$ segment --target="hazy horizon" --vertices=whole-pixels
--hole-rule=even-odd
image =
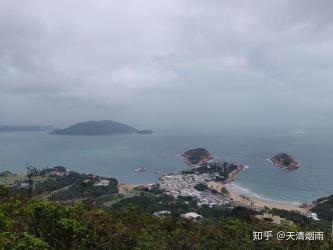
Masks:
[[[62,127],[78,122],[92,120],[113,120],[148,129],[165,128],[212,128],[222,126],[281,126],[293,128],[332,126],[333,95],[333,20],[332,15],[333,1],[290,0],[276,1],[187,1],[183,0],[155,1],[150,0],[142,2],[130,0],[120,2],[100,1],[54,1],[36,0],[31,1],[3,0],[0,4],[0,125],[51,125]]]

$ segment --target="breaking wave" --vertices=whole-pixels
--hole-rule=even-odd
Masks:
[[[301,205],[301,203],[296,201],[290,201],[292,202],[287,201],[271,199],[254,192],[247,188],[241,186],[235,183],[228,183],[230,184],[226,184],[227,189],[232,192],[236,192],[246,196],[266,201],[279,203],[286,204],[291,204],[297,206]]]
[[[265,159],[272,164],[273,166],[273,161],[270,159]]]

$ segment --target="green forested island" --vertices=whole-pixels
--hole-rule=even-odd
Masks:
[[[150,134],[153,132],[150,130],[139,130],[128,125],[114,121],[110,120],[105,120],[101,121],[91,121],[79,123],[75,124],[64,129],[56,129],[51,132],[51,134],[58,135],[102,135],[123,134],[139,133],[142,134]]]
[[[209,152],[207,149],[203,148],[194,148],[182,153],[181,156],[185,159],[185,163],[190,166],[199,166],[206,163],[214,158]]]

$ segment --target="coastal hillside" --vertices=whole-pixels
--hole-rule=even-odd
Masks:
[[[273,237],[268,240],[253,240],[253,232],[272,231],[274,233],[282,231],[288,232],[292,231],[299,232],[323,230],[310,222],[305,225],[272,224],[268,221],[258,219],[256,212],[240,207],[228,210],[222,210],[217,208],[201,207],[196,206],[190,199],[175,199],[168,197],[151,195],[143,193],[132,198],[124,199],[115,206],[107,210],[100,209],[88,200],[66,203],[60,203],[46,199],[30,198],[21,194],[13,193],[0,185],[0,249],[32,249],[36,250],[57,249],[173,249],[238,249],[301,249],[305,250],[316,249],[332,249],[332,244],[329,237],[329,233],[325,231],[323,240],[304,241],[300,240],[278,240]],[[205,218],[189,219],[197,213],[189,212],[177,217],[177,214],[182,213],[188,209],[200,212]],[[162,208],[169,209],[176,213],[172,214],[166,210],[150,213]],[[217,219],[206,219],[206,216]]]
[[[333,195],[330,196],[321,198],[317,200],[316,199],[315,206],[310,210],[313,212],[317,214],[319,218],[324,220],[331,221],[333,220]]]
[[[141,131],[126,124],[125,124],[110,120],[106,120],[102,121],[91,121],[79,123],[73,125],[64,129],[57,129],[51,132],[51,134],[58,135],[105,135],[120,134],[141,133],[139,132]]]
[[[52,168],[46,168],[39,170],[33,167],[29,166],[26,173],[21,174],[5,171],[0,173],[0,184],[6,187],[10,192],[18,194],[25,194],[31,197],[34,196],[45,199],[49,199],[60,202],[71,201],[78,199],[95,199],[100,196],[113,194],[118,192],[118,181],[114,178],[109,178],[91,174],[84,174],[68,170],[62,166],[56,166]]]

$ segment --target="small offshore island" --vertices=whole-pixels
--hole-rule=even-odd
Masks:
[[[290,170],[294,170],[299,168],[300,167],[300,163],[297,161],[291,156],[285,153],[281,153],[275,156],[271,159],[273,165],[277,167]]]
[[[203,148],[195,148],[185,152],[180,155],[181,156],[185,158],[185,163],[189,166],[196,166],[201,165],[208,162],[214,158],[208,151],[207,149]]]

